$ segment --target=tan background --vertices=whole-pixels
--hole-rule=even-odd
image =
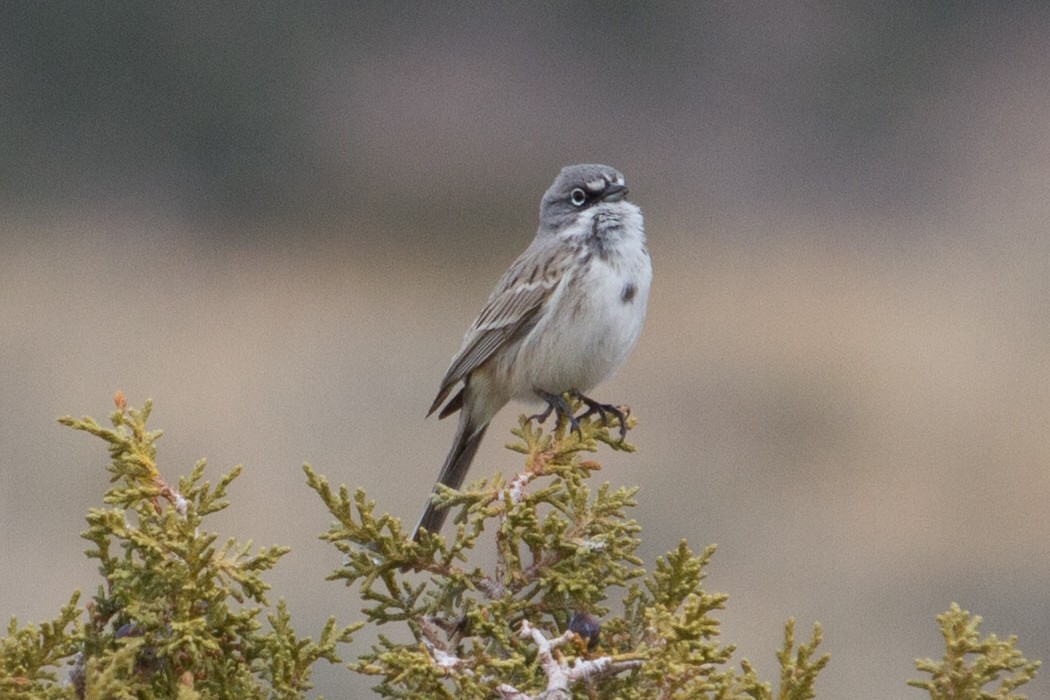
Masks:
[[[1025,653],[1050,662],[1050,443],[1050,243],[1046,238],[1050,209],[1050,9],[944,9],[941,5],[685,4],[628,10],[610,4],[428,9],[410,3],[328,11],[277,6],[227,14],[203,6],[76,8],[25,3],[3,8],[0,81],[0,546],[0,614],[34,621],[51,617],[74,586],[92,592],[99,580],[77,534],[106,487],[104,444],[56,425],[61,413],[107,415],[118,387],[135,403],[155,397],[163,468],[173,478],[208,456],[213,474],[244,462],[231,507],[212,522],[222,533],[295,548],[271,578],[307,633],[333,612],[349,623],[360,607],[348,590],[321,581],[340,559],[314,537],[329,521],[305,485],[299,464],[307,460],[333,481],[364,486],[385,510],[414,520],[451,439],[452,424],[422,420],[441,374],[493,282],[533,234],[538,198],[562,164],[595,160],[621,168],[646,215],[656,273],[647,328],[630,362],[595,395],[631,405],[639,419],[637,456],[607,456],[602,479],[639,486],[647,562],[685,538],[696,546],[719,543],[708,585],[730,594],[724,634],[770,678],[784,618],[823,622],[833,662],[819,681],[820,697],[862,700],[922,696],[905,687],[915,657],[942,653],[934,616],[955,601],[986,618],[985,631],[1018,634]],[[501,449],[517,407],[501,414],[472,472],[514,468],[515,456]],[[350,698],[367,686],[339,668],[318,668],[318,692]],[[1045,672],[1028,696],[1050,696]]]

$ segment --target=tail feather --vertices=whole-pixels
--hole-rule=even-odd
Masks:
[[[488,427],[487,423],[476,429],[469,425],[464,415],[449,453],[441,470],[438,483],[457,490],[462,484]],[[413,539],[418,541],[420,531],[424,529],[432,533],[438,533],[449,512],[446,508],[435,508],[433,502],[428,500],[423,514],[414,531]]]

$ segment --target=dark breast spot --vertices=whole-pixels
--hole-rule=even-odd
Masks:
[[[625,304],[630,303],[637,293],[637,289],[635,285],[629,282],[624,287],[621,293],[621,301]]]

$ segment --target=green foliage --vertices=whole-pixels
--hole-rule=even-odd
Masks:
[[[335,520],[322,536],[344,555],[343,564],[328,577],[358,589],[367,623],[392,630],[348,665],[352,671],[375,678],[378,695],[397,698],[574,698],[757,700],[809,700],[830,657],[817,653],[823,634],[818,624],[808,642],[796,642],[794,619],[785,625],[777,692],[746,659],[733,666],[734,646],[723,643],[717,616],[728,596],[704,590],[704,573],[715,551],[713,545],[696,554],[684,541],[646,570],[638,556],[640,526],[626,517],[637,491],[590,483],[600,465],[587,457],[601,446],[633,452],[599,420],[583,420],[577,433],[560,426],[548,435],[523,417],[509,448],[524,455],[523,471],[508,479],[497,474],[460,491],[444,488],[435,497],[456,515],[449,537],[424,532],[417,543],[395,518],[379,513],[362,489],[334,488],[307,465],[307,481]],[[98,561],[102,582],[92,600],[81,608],[78,591],[53,621],[21,627],[13,619],[0,643],[0,699],[45,700],[267,698],[286,700],[305,697],[315,662],[342,663],[336,651],[363,625],[340,627],[330,618],[316,641],[298,636],[283,600],[270,607],[264,576],[288,550],[283,547],[255,548],[204,530],[205,517],[227,507],[227,493],[240,468],[221,476],[214,486],[205,480],[203,460],[174,488],[161,477],[155,445],[162,433],[145,428],[152,404],[130,410],[119,393],[109,429],[90,419],[61,418],[59,422],[103,439],[109,444],[111,487],[87,517],[88,556]],[[1016,648],[1016,639],[979,638],[979,619],[954,606],[938,618],[948,648],[943,660],[916,662],[932,679],[909,682],[939,700],[1024,700],[1012,691],[1033,678],[1040,663],[1027,661]],[[58,675],[63,665],[71,666],[65,683]]]
[[[335,646],[350,641],[352,628],[338,629],[331,619],[316,642],[298,639],[283,601],[268,615],[269,631],[264,633],[259,618],[269,606],[263,577],[289,549],[284,547],[254,548],[231,539],[220,545],[216,534],[203,530],[205,517],[227,507],[226,491],[240,472],[239,467],[220,477],[214,488],[204,480],[203,460],[174,488],[163,480],[156,461],[159,432],[146,429],[151,403],[139,410],[129,409],[119,393],[109,429],[90,419],[61,418],[62,424],[93,434],[109,443],[111,484],[103,499],[106,507],[90,509],[85,537],[92,544],[86,555],[98,560],[102,583],[84,611],[77,608],[77,593],[55,622],[19,630],[13,621],[0,649],[0,689],[4,698],[301,698],[310,687],[310,668],[320,658],[339,664]],[[60,684],[53,669],[72,661],[68,685]]]
[[[66,691],[58,684],[54,669],[77,652],[73,635],[80,612],[78,605],[80,594],[75,592],[55,621],[19,628],[15,619],[8,626],[7,637],[0,641],[0,697],[12,700],[28,700],[32,698],[66,698]]]
[[[378,515],[363,490],[334,489],[307,465],[307,479],[336,520],[322,537],[344,554],[344,564],[329,577],[359,587],[366,617],[376,625],[403,624],[411,641],[398,642],[385,635],[350,668],[378,679],[375,691],[388,698],[570,698],[572,692],[585,693],[587,698],[700,698],[772,700],[772,690],[745,660],[740,671],[729,665],[734,647],[722,644],[716,613],[728,598],[703,589],[704,569],[714,552],[713,546],[696,555],[684,542],[658,562],[648,576],[637,556],[639,526],[625,515],[635,503],[635,489],[588,485],[599,464],[584,457],[602,445],[633,452],[634,447],[620,442],[601,421],[582,421],[579,433],[560,429],[547,435],[523,417],[509,448],[526,456],[523,471],[507,481],[499,475],[478,481],[462,492],[442,488],[436,498],[458,514],[450,538],[424,532],[418,543],[390,515]],[[781,700],[813,698],[815,678],[829,657],[813,658],[821,637],[819,626],[810,642],[794,648],[793,623],[789,621],[781,660]],[[494,540],[495,560],[488,571],[475,563],[474,551],[487,534]],[[620,598],[622,613],[612,614],[613,600]]]
[[[931,700],[1025,700],[1026,696],[1012,692],[1033,679],[1040,665],[1039,661],[1028,661],[1016,647],[1017,639],[1013,636],[1001,641],[993,634],[981,640],[978,630],[982,617],[972,616],[953,602],[950,609],[937,617],[947,650],[940,663],[930,659],[916,660],[917,669],[931,675],[929,680],[910,680],[909,685],[929,691]],[[996,684],[992,690],[984,690],[991,684]]]

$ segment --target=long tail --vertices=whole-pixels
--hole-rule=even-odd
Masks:
[[[470,425],[467,416],[463,413],[453,444],[441,470],[438,483],[457,489],[461,486],[488,426],[487,422],[479,428]],[[438,533],[448,514],[448,510],[435,508],[433,502],[428,500],[422,516],[414,531],[413,539],[418,541],[420,531],[424,529],[432,533]]]

